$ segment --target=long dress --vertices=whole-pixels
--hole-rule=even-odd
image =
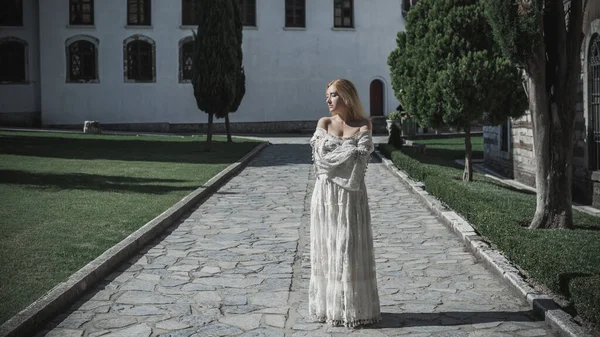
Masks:
[[[364,178],[369,160],[374,148],[370,131],[358,133],[350,137],[339,137],[329,134],[324,128],[318,127],[310,141],[313,149],[313,159],[317,177],[311,201],[310,253],[311,265],[311,274],[309,286],[309,315],[311,319],[337,326],[353,327],[378,322],[381,318],[377,285],[370,212]]]

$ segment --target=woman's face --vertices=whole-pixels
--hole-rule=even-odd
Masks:
[[[326,94],[326,101],[330,112],[338,112],[346,106],[343,100],[338,94],[335,85],[332,85],[327,89]]]

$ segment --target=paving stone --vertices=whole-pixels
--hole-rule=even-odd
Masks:
[[[284,315],[274,315],[268,314],[264,316],[265,323],[268,325],[280,328],[285,328],[286,318]]]
[[[79,337],[83,336],[83,330],[75,329],[66,329],[58,328],[54,330],[45,335],[47,337]]]
[[[135,318],[127,317],[110,317],[112,318],[101,319],[93,322],[93,326],[98,329],[110,329],[126,327],[137,323],[137,320]]]
[[[258,328],[259,327],[262,316],[261,314],[247,314],[245,315],[227,316],[219,319],[220,322],[230,325],[238,327],[246,331]]]
[[[176,298],[164,296],[149,292],[133,291],[127,291],[116,300],[116,303],[127,304],[161,304],[174,303],[176,300]]]
[[[110,333],[102,336],[111,337],[149,337],[152,333],[152,329],[145,324],[141,324],[132,326],[125,329]]]
[[[156,286],[156,282],[154,281],[145,280],[141,279],[132,279],[127,282],[120,287],[119,290],[125,291],[126,290],[141,291],[145,291],[152,292]]]
[[[147,305],[140,305],[138,306],[116,306],[115,309],[120,315],[129,316],[144,316],[163,315],[169,311],[155,306]]]
[[[156,323],[155,326],[157,329],[166,330],[178,330],[185,329],[191,327],[191,324],[182,322],[178,319],[172,319],[168,320],[162,321]]]
[[[206,337],[221,336],[225,336],[238,335],[244,332],[239,328],[221,323],[212,323],[198,329],[196,334],[191,336],[198,337]]]

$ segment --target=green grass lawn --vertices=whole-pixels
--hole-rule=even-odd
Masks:
[[[213,152],[204,152],[204,137],[116,136],[48,133],[0,132],[0,323],[4,322],[109,248],[158,215],[254,148],[259,142],[236,139],[234,144],[227,144],[223,137],[213,137]]]
[[[464,142],[460,139],[418,141],[427,144],[426,154],[419,153],[408,147],[404,147],[400,150],[386,144],[379,147],[382,153],[393,161],[396,166],[405,171],[412,177],[425,183],[426,190],[461,215],[474,226],[476,230],[496,248],[503,252],[508,259],[520,267],[530,279],[534,283],[568,299],[571,304],[565,309],[586,319],[600,327],[600,218],[574,211],[575,230],[531,230],[526,228],[534,215],[536,202],[534,193],[514,189],[481,174],[475,173],[473,182],[462,182],[462,167],[455,165],[454,160],[464,158]],[[483,140],[479,136],[474,142],[474,148],[483,149]],[[474,153],[474,158],[483,158],[482,152]]]

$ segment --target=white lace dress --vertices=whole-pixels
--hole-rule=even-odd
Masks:
[[[381,318],[377,285],[370,212],[364,178],[369,160],[374,148],[371,132],[361,132],[350,137],[344,138],[329,134],[325,129],[318,127],[310,142],[313,148],[313,159],[317,176],[311,202],[311,225],[310,229],[311,257],[311,276],[309,286],[309,315],[314,320],[337,326],[343,325],[349,327],[378,322]]]

